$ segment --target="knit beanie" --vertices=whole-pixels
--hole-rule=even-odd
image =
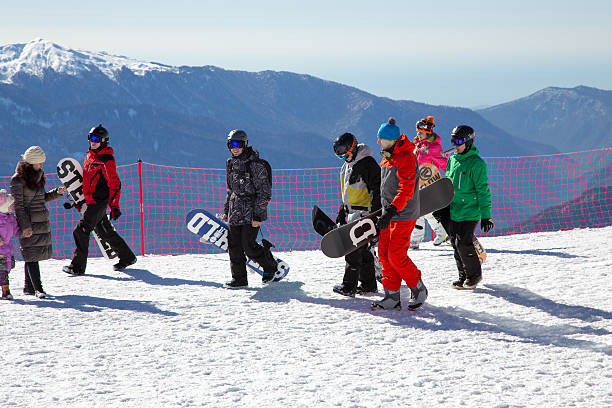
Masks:
[[[395,119],[391,117],[387,122],[381,125],[378,131],[377,138],[383,139],[391,141],[395,141],[399,140],[400,134],[400,130],[396,123]]]
[[[422,119],[416,123],[416,129],[417,131],[421,131],[428,134],[432,134],[433,132],[433,128],[435,127],[434,122],[434,118],[433,116],[429,116],[427,117]]]
[[[13,197],[9,194],[6,193],[8,192],[4,189],[0,189],[0,212],[5,214],[9,213],[9,208],[14,202],[14,201]]]
[[[30,146],[22,156],[23,160],[30,164],[43,164],[46,160],[46,156],[43,150],[40,146]]]

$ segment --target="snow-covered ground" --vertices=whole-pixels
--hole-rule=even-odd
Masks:
[[[480,239],[489,252],[482,284],[475,292],[452,290],[449,285],[456,275],[451,248],[426,245],[410,254],[421,269],[431,295],[419,311],[370,312],[369,304],[376,296],[347,299],[333,293],[330,288],[341,281],[344,261],[328,259],[316,251],[278,254],[293,267],[285,281],[262,287],[258,274],[249,274],[251,288],[240,290],[223,289],[222,284],[230,276],[227,255],[141,256],[133,269],[115,273],[105,259],[90,259],[87,276],[73,278],[59,271],[65,261],[53,260],[42,263],[44,287],[54,298],[42,300],[22,296],[23,263],[11,275],[11,288],[17,299],[0,302],[1,407],[200,407],[429,407],[436,406],[495,407],[612,407],[612,227],[601,228]]]

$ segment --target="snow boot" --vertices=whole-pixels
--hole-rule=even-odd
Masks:
[[[468,278],[465,282],[463,286],[464,289],[475,289],[480,281],[482,280],[482,275],[478,275],[480,276],[472,277]]]
[[[13,297],[11,293],[10,292],[9,285],[2,285],[2,294],[1,299],[4,300],[13,300]]]
[[[401,310],[400,292],[399,290],[395,291],[389,291],[385,288],[385,298],[379,301],[376,301],[371,304],[371,310],[391,310],[396,309]]]
[[[408,307],[409,310],[415,310],[423,305],[428,296],[428,291],[421,279],[420,278],[418,283],[415,287],[411,288],[410,287],[411,295],[410,301]]]
[[[445,236],[443,235],[436,235],[434,239],[433,244],[435,246],[440,246],[445,240]]]
[[[230,280],[232,281],[226,282],[224,286],[227,288],[237,288],[246,287],[248,286],[248,282],[246,281],[239,281],[235,279]]]
[[[356,293],[360,295],[364,295],[372,293],[378,293],[377,286],[370,287],[366,287],[362,284],[363,285],[359,285],[356,289]]]
[[[126,269],[127,267],[132,265],[136,263],[137,262],[137,258],[135,256],[133,259],[126,261],[121,260],[113,266],[113,269],[116,271],[120,271]]]
[[[345,284],[341,284],[339,285],[335,285],[333,288],[333,292],[349,297],[355,297],[356,291],[356,289],[351,289],[344,285]]]
[[[451,288],[462,290],[460,289],[464,289],[464,285],[465,279],[463,278],[462,280],[461,278],[456,281],[455,281],[451,284]]]
[[[80,270],[81,269],[76,268],[71,264],[67,266],[64,266],[62,269],[63,273],[64,272],[71,275],[78,276],[84,275],[84,271]]]

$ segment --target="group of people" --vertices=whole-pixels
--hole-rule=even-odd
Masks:
[[[473,242],[475,227],[479,222],[486,233],[494,227],[491,217],[491,195],[488,182],[486,165],[474,144],[474,129],[464,125],[455,127],[450,135],[456,153],[448,159],[441,146],[441,139],[434,131],[434,118],[429,116],[416,123],[416,135],[413,141],[401,132],[393,117],[379,127],[377,138],[383,157],[379,167],[367,145],[358,143],[356,137],[350,133],[343,133],[333,144],[335,155],[344,161],[340,174],[342,201],[336,220],[337,225],[345,224],[382,208],[382,213],[377,222],[377,228],[380,232],[378,239],[378,253],[383,275],[381,282],[385,292],[384,299],[372,303],[372,309],[401,309],[400,292],[401,281],[405,281],[411,293],[408,309],[413,310],[421,306],[429,295],[420,272],[408,255],[409,248],[417,249],[424,236],[424,223],[426,218],[435,233],[434,245],[439,245],[448,237],[454,251],[459,277],[451,286],[457,289],[474,289],[482,279],[482,270]],[[450,206],[419,218],[419,166],[429,162],[439,168],[453,183],[455,194]],[[353,297],[358,293],[377,292],[374,263],[375,259],[367,244],[347,255],[342,284],[334,286],[333,291],[342,295]]]
[[[335,155],[344,161],[340,173],[341,203],[335,222],[342,225],[382,209],[376,225],[380,233],[378,237],[378,258],[382,267],[382,284],[385,294],[383,299],[372,303],[372,309],[401,309],[400,287],[403,280],[411,291],[408,309],[417,309],[429,296],[421,272],[408,255],[409,248],[416,249],[423,238],[424,220],[428,221],[435,233],[434,245],[439,245],[447,236],[452,246],[460,278],[451,285],[457,289],[474,289],[482,278],[481,266],[472,241],[477,223],[486,233],[494,227],[491,217],[491,196],[488,184],[486,165],[474,144],[474,129],[464,125],[454,127],[450,138],[456,152],[448,160],[442,149],[440,137],[434,131],[434,118],[429,116],[416,123],[416,135],[412,141],[401,132],[393,118],[382,124],[377,132],[377,143],[381,149],[382,160],[379,165],[367,144],[359,143],[352,133],[343,133],[333,144]],[[12,299],[7,275],[14,266],[13,236],[18,236],[25,267],[24,294],[47,297],[41,282],[39,262],[52,257],[50,220],[46,202],[59,198],[67,191],[63,185],[46,192],[43,165],[46,159],[44,151],[38,146],[31,146],[23,155],[10,184],[11,194],[0,189],[0,284],[2,288],[2,299]],[[256,261],[263,269],[262,283],[272,282],[278,266],[267,242],[261,245],[256,240],[262,222],[267,221],[267,208],[271,198],[271,168],[248,143],[247,132],[237,129],[230,132],[226,144],[231,154],[226,163],[227,194],[222,220],[228,223],[228,247],[232,279],[224,285],[230,289],[248,286],[246,267],[247,256]],[[110,223],[121,216],[120,205],[121,183],[117,174],[113,150],[109,145],[109,132],[101,124],[88,132],[89,150],[83,166],[83,192],[86,208],[76,207],[83,214],[73,232],[76,247],[71,263],[63,268],[64,272],[76,276],[85,274],[90,236],[93,230],[118,254],[119,260],[113,269],[122,270],[135,263],[137,258]],[[370,245],[365,245],[347,255],[343,282],[333,287],[334,292],[351,297],[378,291],[375,270],[376,257]],[[419,165],[434,163],[453,183],[456,192],[450,206],[420,218],[419,187]],[[110,206],[110,221],[106,212]]]
[[[43,167],[46,157],[44,150],[39,146],[30,146],[23,155],[10,182],[10,194],[4,189],[0,190],[0,285],[2,289],[1,299],[9,300],[13,299],[9,286],[9,273],[15,266],[15,249],[13,245],[13,238],[18,236],[25,272],[23,293],[41,298],[48,297],[42,285],[39,262],[52,258],[52,239],[49,213],[46,202],[60,198],[67,190],[63,185],[50,190],[45,190],[46,178]],[[63,268],[65,272],[74,275],[81,275],[85,273],[90,235],[93,230],[109,244],[119,256],[119,262],[113,266],[115,270],[121,270],[136,262],[136,257],[128,246],[111,225],[105,209],[110,206],[110,219],[117,220],[121,214],[119,203],[121,183],[117,175],[115,161],[112,148],[108,145],[109,135],[105,128],[100,125],[91,129],[88,134],[89,150],[84,162],[83,173],[83,191],[86,207],[82,213],[82,217],[73,232],[76,247],[71,263]],[[82,210],[79,204],[76,209]]]

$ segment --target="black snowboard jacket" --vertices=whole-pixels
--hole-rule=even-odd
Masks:
[[[241,155],[228,158],[226,162],[227,194],[224,210],[229,225],[244,225],[249,224],[253,221],[265,221],[267,217],[267,208],[272,195],[267,166],[259,158],[258,152],[250,147],[245,147]]]

